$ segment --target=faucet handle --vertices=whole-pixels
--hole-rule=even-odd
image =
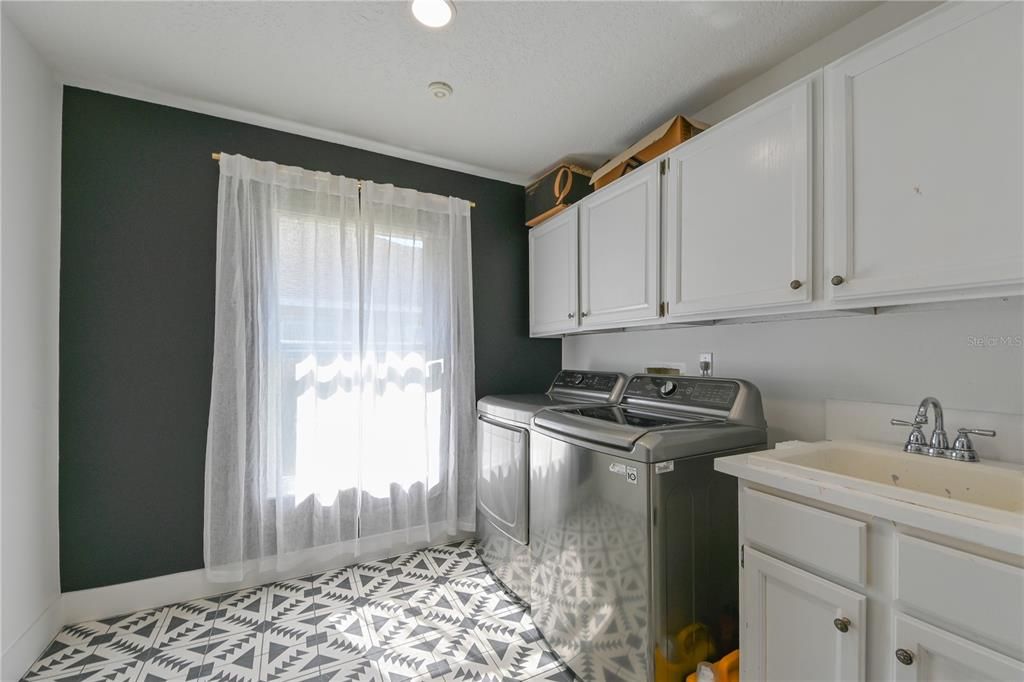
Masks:
[[[978,461],[977,453],[970,438],[970,435],[975,435],[987,437],[996,437],[996,431],[988,429],[959,428],[957,431],[958,435],[953,444],[953,449],[952,458],[957,460],[966,461]]]
[[[927,416],[922,419],[919,415],[914,421],[910,421],[894,418],[890,418],[890,424],[896,426],[902,426],[911,427],[911,431],[908,436],[904,446],[904,451],[910,453],[922,453],[927,446],[927,442],[921,428],[923,424],[927,424]]]
[[[927,418],[920,422],[916,421],[910,421],[894,418],[890,418],[890,424],[894,426],[906,426],[914,428],[919,428],[923,424],[927,424]]]
[[[958,435],[965,435],[969,434],[987,437],[995,437],[997,434],[995,430],[987,429],[963,428],[957,429]]]

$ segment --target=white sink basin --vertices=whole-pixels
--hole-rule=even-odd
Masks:
[[[907,453],[895,446],[839,441],[802,444],[750,455],[749,463],[754,466],[782,471],[814,480],[830,482],[844,487],[985,521],[1018,526],[1024,525],[1024,467],[994,462],[961,462]]]

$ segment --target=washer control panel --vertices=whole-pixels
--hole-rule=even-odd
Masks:
[[[552,388],[587,390],[608,393],[614,390],[620,378],[619,374],[607,372],[598,372],[563,370],[558,373],[553,383]]]
[[[630,379],[625,392],[625,397],[661,401],[682,406],[690,406],[727,411],[731,409],[739,392],[739,384],[733,381],[727,380],[673,376],[636,375]]]

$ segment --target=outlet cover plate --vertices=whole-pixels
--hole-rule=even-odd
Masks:
[[[708,367],[706,376],[713,376],[714,372],[713,352],[705,352],[699,354],[699,362],[698,367],[701,367],[700,363],[708,362]],[[703,369],[702,372],[703,375]]]

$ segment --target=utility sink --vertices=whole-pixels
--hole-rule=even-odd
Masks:
[[[989,522],[1018,526],[1024,525],[1024,467],[996,462],[962,462],[903,452],[898,446],[853,442],[829,441],[799,444],[749,455],[750,465],[779,471],[860,491]]]

